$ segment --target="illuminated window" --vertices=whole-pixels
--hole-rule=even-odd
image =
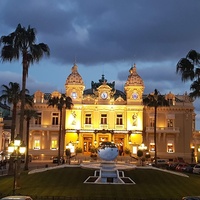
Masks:
[[[42,114],[41,113],[37,113],[37,118],[35,118],[35,124],[37,125],[41,125],[41,120]]]
[[[154,120],[155,122],[154,118],[150,118],[150,127],[154,127]]]
[[[116,123],[118,125],[123,125],[123,118],[122,114],[117,114]]]
[[[85,124],[91,124],[91,114],[86,114],[85,117]]]
[[[167,127],[174,127],[174,120],[172,119],[167,119]]]
[[[137,149],[138,151],[137,146],[133,146],[132,150],[133,154],[137,154]]]
[[[40,149],[40,140],[39,139],[35,139],[34,142],[34,149],[37,149],[35,150]]]
[[[52,125],[58,125],[59,123],[58,124],[59,118],[59,113],[52,113]]]
[[[170,153],[174,153],[174,144],[172,143],[167,143],[167,152]]]
[[[155,143],[150,143],[149,150],[150,151],[155,151]]]
[[[54,150],[58,148],[58,145],[57,138],[52,138],[51,143],[51,149]]]
[[[107,114],[101,114],[101,124],[107,124]]]

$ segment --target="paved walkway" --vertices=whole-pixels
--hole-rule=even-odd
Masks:
[[[85,155],[81,155],[71,158],[70,163],[71,164],[63,164],[59,165],[55,164],[52,160],[33,160],[33,161],[29,163],[29,174],[41,172],[58,168],[73,167],[82,167],[95,169],[100,168],[100,164],[101,160],[97,160],[93,159],[89,156]],[[117,168],[120,169],[132,169],[137,168],[148,169],[152,169],[159,170],[181,176],[188,177],[190,177],[189,176],[183,173],[178,172],[164,169],[157,168],[150,166],[140,166],[138,161],[128,156],[118,156],[116,161],[115,163]],[[2,176],[7,175],[8,169],[8,165],[7,163],[6,169],[1,169],[0,172],[0,176]],[[24,163],[22,163],[21,167],[22,171],[24,167]]]
[[[47,167],[36,169],[31,170],[28,174],[30,174],[42,172],[54,169],[64,168],[69,167],[79,167],[95,169],[99,169],[101,164],[100,162],[87,162],[87,161],[80,163],[73,163],[73,160],[70,165],[68,164],[57,165],[49,167]],[[183,173],[170,170],[158,168],[150,166],[141,166],[129,163],[121,162],[122,163],[116,162],[115,163],[116,169],[120,170],[133,169],[137,169],[135,168],[142,169],[149,169],[162,171],[168,173],[174,174],[175,175],[182,176],[188,178],[190,177],[188,175]]]

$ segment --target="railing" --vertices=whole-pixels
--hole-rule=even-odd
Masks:
[[[93,125],[91,124],[84,124],[84,128],[87,129],[93,129]]]
[[[158,132],[163,133],[170,133],[168,132],[173,133],[179,133],[180,131],[179,127],[158,127],[156,128],[156,132],[160,133]],[[147,127],[146,130],[146,132],[153,132],[154,131],[154,127]]]
[[[35,130],[39,130],[43,129],[48,130],[59,130],[59,125],[48,125],[34,124],[30,124],[30,130],[34,129]]]
[[[123,130],[124,129],[124,125],[115,125],[115,129],[118,130]]]
[[[100,129],[108,129],[108,125],[106,124],[100,124],[99,128],[100,126]]]

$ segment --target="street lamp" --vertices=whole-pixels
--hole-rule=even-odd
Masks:
[[[143,151],[146,151],[147,150],[147,146],[143,143],[137,148]]]
[[[13,195],[15,195],[15,192],[18,187],[19,189],[19,181],[20,175],[20,171],[18,163],[20,164],[19,160],[20,157],[21,159],[21,155],[25,154],[26,148],[26,147],[22,141],[21,140],[20,136],[18,134],[14,140],[14,144],[13,142],[10,143],[8,147],[8,151],[14,159],[14,173],[13,190]]]
[[[191,148],[191,163],[193,163],[195,157],[194,153],[195,151],[195,147],[193,145]]]

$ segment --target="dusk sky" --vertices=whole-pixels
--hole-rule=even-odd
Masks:
[[[28,0],[0,0],[0,36],[7,35],[15,30],[19,23],[26,28],[29,25],[37,30],[37,39],[36,43],[44,42],[50,47],[51,54],[49,58],[44,57],[40,62],[30,66],[27,82],[27,87],[32,95],[37,90],[44,92],[52,92],[56,90],[63,92],[65,91],[65,82],[75,61],[78,66],[78,70],[84,81],[86,88],[90,88],[91,81],[98,82],[103,73],[108,82],[115,82],[116,88],[122,90],[129,74],[129,70],[135,62],[138,73],[144,81],[146,94],[152,92],[155,88],[159,90],[162,95],[171,92],[175,94],[182,94],[190,92],[190,82],[186,83],[181,82],[181,76],[176,74],[176,65],[180,58],[185,57],[189,50],[193,49],[200,52],[200,28],[199,24],[200,14],[200,0]],[[0,85],[7,84],[11,81],[21,83],[22,65],[21,60],[10,63],[4,63],[0,62]],[[200,99],[195,100],[196,122],[196,128],[200,130]]]

